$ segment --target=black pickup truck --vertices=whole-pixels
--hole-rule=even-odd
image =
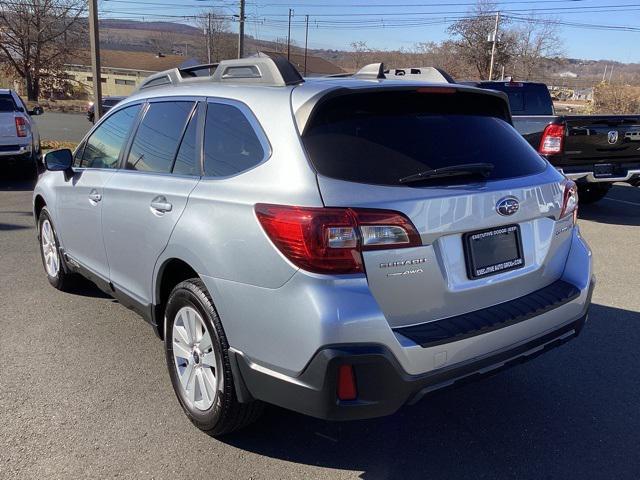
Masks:
[[[578,184],[580,203],[596,202],[604,197],[614,182],[627,182],[633,185],[640,185],[640,115],[555,115],[551,96],[546,85],[540,83],[484,81],[471,83],[475,86],[505,92],[509,98],[514,126],[533,147],[569,178],[573,179]]]

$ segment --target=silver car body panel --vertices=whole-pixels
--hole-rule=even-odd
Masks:
[[[246,356],[254,367],[270,374],[296,378],[317,351],[328,345],[371,343],[386,345],[408,374],[423,373],[481,357],[540,336],[585,314],[591,277],[591,252],[569,219],[558,220],[562,201],[561,176],[552,166],[537,175],[479,184],[442,188],[385,187],[345,182],[316,175],[308,160],[300,136],[316,103],[336,89],[413,88],[430,84],[384,80],[329,79],[309,81],[299,86],[272,87],[199,82],[143,90],[122,102],[109,115],[130,103],[158,97],[183,97],[240,102],[249,108],[270,145],[270,157],[253,168],[233,177],[193,179],[113,170],[80,175],[78,189],[60,172],[45,172],[33,193],[54,206],[54,220],[65,251],[143,302],[159,303],[159,278],[167,262],[178,259],[192,266],[210,291],[231,347]],[[404,213],[413,221],[424,243],[421,247],[365,253],[366,275],[319,275],[298,269],[275,248],[258,222],[253,208],[256,202],[316,207],[339,206],[393,209]],[[394,327],[432,321],[464,313],[522,296],[562,278],[581,289],[579,297],[556,309],[514,325],[436,347],[424,348],[393,331]],[[464,272],[461,233],[513,223],[521,225],[526,267],[471,281]],[[420,274],[390,277],[378,267],[383,263],[425,258]],[[156,218],[148,208],[152,195],[171,195],[177,210],[165,218]],[[506,195],[518,197],[521,209],[511,217],[500,217],[495,210],[496,202]],[[104,189],[102,215],[87,201],[90,188]],[[505,94],[455,85],[459,89],[501,97]]]

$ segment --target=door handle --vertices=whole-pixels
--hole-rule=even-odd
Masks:
[[[168,202],[164,196],[158,196],[153,199],[150,205],[151,209],[158,213],[164,213],[172,211],[172,204]]]
[[[102,197],[102,195],[95,190],[92,190],[89,195],[90,202],[91,201],[96,203],[101,201]]]

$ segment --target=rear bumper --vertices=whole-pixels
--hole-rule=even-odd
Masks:
[[[31,144],[25,144],[21,145],[5,145],[7,146],[0,145],[0,161],[4,162],[13,160],[14,161],[23,161],[30,160],[32,152]]]
[[[579,316],[535,338],[466,362],[418,375],[407,374],[391,351],[383,345],[362,344],[329,346],[318,351],[300,376],[290,377],[276,373],[254,364],[240,352],[232,350],[232,363],[238,386],[237,393],[241,400],[259,399],[301,413],[328,420],[352,420],[378,417],[392,414],[404,405],[414,403],[430,392],[491,375],[501,370],[533,358],[576,337],[584,326],[594,284],[593,280],[589,287],[584,310]],[[353,365],[358,395],[355,401],[340,401],[337,397],[337,372],[340,365]]]
[[[593,171],[588,170],[577,172],[566,172],[561,168],[558,170],[568,178],[577,181],[591,183],[600,183],[627,182],[637,177],[640,177],[640,169],[631,169],[619,171],[608,177],[596,177]]]

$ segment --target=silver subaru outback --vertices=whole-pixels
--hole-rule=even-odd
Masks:
[[[506,97],[502,93],[458,85],[436,69],[414,69],[404,76],[385,74],[383,66],[374,64],[349,77],[304,79],[282,58],[258,57],[163,72],[148,78],[136,93],[113,108],[88,134],[74,152],[59,150],[45,155],[47,170],[38,181],[33,198],[43,262],[50,284],[66,290],[80,274],[143,316],[164,342],[168,371],[179,402],[193,424],[212,435],[226,434],[255,420],[265,402],[333,421],[389,415],[432,391],[490,373],[535,356],[578,335],[586,320],[593,285],[591,253],[576,224],[578,201],[575,186],[535,152],[513,127]]]

